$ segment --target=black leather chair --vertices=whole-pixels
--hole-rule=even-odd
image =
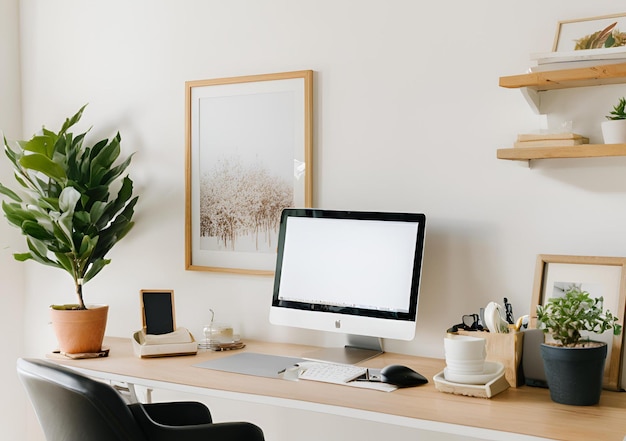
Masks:
[[[113,387],[51,362],[37,359],[17,359],[17,372],[26,389],[48,441],[141,441],[164,440],[186,441],[207,440],[264,441],[263,431],[257,426],[246,422],[213,423],[209,409],[199,402],[182,402],[143,404],[127,404],[122,397]]]

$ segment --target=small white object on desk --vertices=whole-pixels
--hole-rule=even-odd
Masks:
[[[179,328],[171,333],[157,335],[155,334],[146,334],[143,330],[135,332],[132,338],[134,354],[139,357],[144,358],[163,357],[167,356],[186,355],[195,355],[198,349],[197,344],[193,337],[186,328]]]
[[[504,364],[497,362],[485,362],[483,370],[481,373],[473,374],[459,373],[448,368],[449,367],[444,368],[444,376],[447,381],[462,384],[473,384],[484,385],[493,380],[503,375],[504,373]]]
[[[483,385],[469,384],[461,384],[448,381],[444,376],[444,372],[442,371],[435,375],[433,379],[435,384],[436,389],[442,392],[481,398],[490,398],[502,392],[510,387],[508,382],[503,372],[499,377]]]

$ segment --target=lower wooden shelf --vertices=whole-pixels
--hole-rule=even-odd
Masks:
[[[505,160],[524,160],[545,159],[568,158],[588,158],[618,156],[626,156],[626,144],[584,144],[579,146],[520,148],[506,148],[497,150],[497,158]]]

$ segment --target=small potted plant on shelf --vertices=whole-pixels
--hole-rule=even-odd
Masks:
[[[57,133],[44,128],[29,140],[18,141],[11,147],[4,137],[5,154],[12,165],[17,187],[14,191],[0,183],[0,193],[7,198],[1,204],[8,223],[20,229],[26,240],[28,252],[13,254],[17,261],[31,260],[60,269],[70,274],[74,282],[77,304],[51,306],[52,323],[62,353],[93,353],[101,351],[108,311],[108,305],[85,305],[83,298],[83,285],[97,275],[111,260],[104,258],[114,245],[126,235],[133,226],[132,218],[138,197],[132,197],[133,183],[129,176],[122,176],[130,163],[131,157],[117,163],[120,153],[120,133],[110,140],[104,139],[88,147],[85,142],[85,133],[75,135],[68,130],[80,121],[85,105],[75,115],[67,119]]]
[[[607,343],[594,341],[582,335],[583,331],[599,334],[612,329],[614,335],[620,335],[622,327],[618,322],[618,318],[603,309],[603,297],[592,298],[589,293],[574,285],[566,291],[564,296],[550,298],[545,305],[537,305],[537,320],[540,328],[551,335],[553,341],[541,344],[541,352],[551,399],[557,403],[576,405],[592,405],[598,403],[602,388],[604,368],[607,352]]]
[[[618,104],[614,106],[612,111],[606,117],[607,121],[602,122],[602,132],[605,145],[606,144],[621,144],[626,143],[626,98],[623,97],[619,99]]]

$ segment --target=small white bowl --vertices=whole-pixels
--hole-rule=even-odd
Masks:
[[[504,364],[497,362],[485,362],[483,372],[479,374],[463,374],[452,371],[446,367],[444,370],[444,376],[446,380],[453,383],[468,384],[475,384],[484,385],[503,374],[504,368]]]

